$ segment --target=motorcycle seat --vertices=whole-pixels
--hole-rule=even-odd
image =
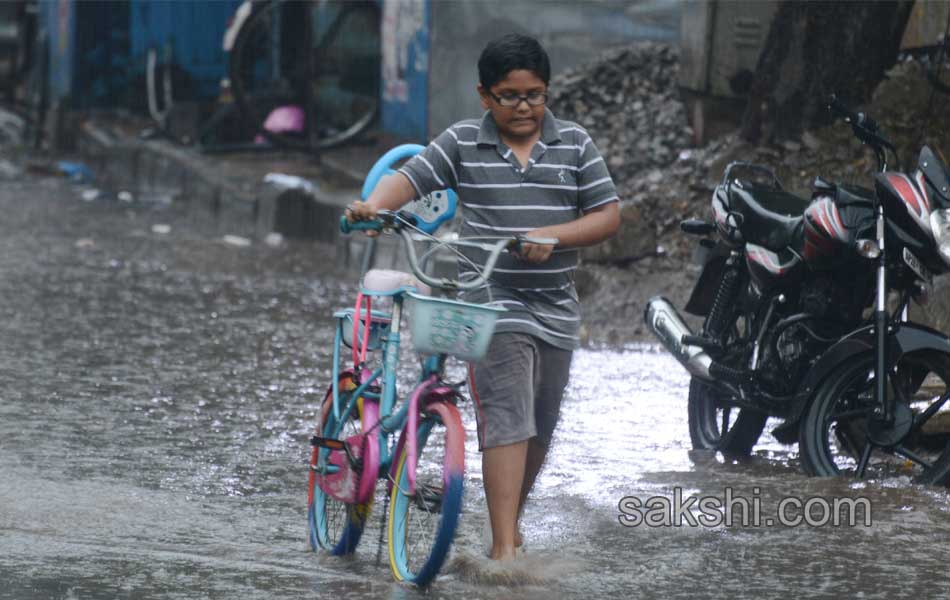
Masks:
[[[802,238],[803,214],[809,202],[805,199],[779,189],[736,179],[729,187],[730,211],[743,215],[740,229],[746,241],[777,252],[789,247],[798,248]]]

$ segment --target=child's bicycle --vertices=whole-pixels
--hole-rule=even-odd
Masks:
[[[377,220],[350,224],[341,218],[342,232],[371,229],[401,234],[414,275],[392,271],[372,270],[365,274],[355,308],[334,313],[337,320],[332,381],[321,408],[312,449],[308,494],[308,516],[311,546],[338,555],[352,554],[361,538],[372,503],[377,479],[386,479],[389,507],[386,530],[391,569],[396,579],[424,587],[435,578],[447,557],[461,510],[464,463],[464,431],[456,404],[461,397],[458,388],[442,379],[446,359],[450,354],[464,360],[478,360],[488,348],[497,315],[505,309],[431,297],[426,286],[457,290],[473,289],[486,283],[501,252],[518,245],[520,237],[437,240],[416,227],[417,218],[409,213],[381,211]],[[490,252],[479,278],[464,282],[431,277],[420,268],[413,241],[414,234],[437,242],[422,258],[422,262],[438,247],[478,246]],[[406,299],[412,304],[411,333],[415,349],[426,356],[418,384],[397,410],[396,380],[402,315]],[[372,310],[371,297],[391,297],[392,313]],[[352,367],[339,370],[341,344],[352,348]],[[368,351],[381,350],[381,364],[374,369],[367,367]],[[400,433],[394,450],[390,443],[396,431]],[[541,244],[555,240],[530,240]]]

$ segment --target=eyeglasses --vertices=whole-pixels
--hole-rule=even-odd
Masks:
[[[548,99],[548,94],[544,92],[533,92],[523,96],[516,94],[503,94],[499,96],[494,94],[490,90],[486,90],[487,94],[493,98],[500,106],[507,108],[514,108],[520,105],[522,100],[526,102],[530,106],[536,107],[544,105]]]

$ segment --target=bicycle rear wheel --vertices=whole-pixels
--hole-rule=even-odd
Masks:
[[[418,439],[415,493],[410,495],[407,462],[408,449],[405,443],[397,458],[397,466],[393,483],[388,524],[388,540],[391,569],[397,580],[409,582],[421,587],[428,585],[437,575],[447,557],[456,529],[461,508],[464,468],[464,431],[458,411],[454,405],[442,402],[427,406],[416,435]]]
[[[322,549],[338,556],[349,554],[354,552],[361,538],[372,504],[371,500],[363,504],[348,504],[340,501],[327,494],[318,484],[314,467],[331,451],[325,448],[312,447],[308,482],[308,507],[307,511],[310,546],[315,551]],[[327,394],[322,406],[316,430],[316,436],[323,436],[338,428],[332,412],[332,389]],[[357,409],[348,414],[342,416],[343,424],[336,439],[346,439],[361,433],[361,423]],[[340,381],[341,390],[347,385],[352,385],[348,377]]]
[[[739,458],[749,455],[764,429],[768,416],[765,414],[735,407],[712,386],[698,378],[693,377],[690,384],[688,403],[688,422],[691,441],[694,450],[718,450],[730,458]]]
[[[310,2],[274,0],[260,7],[240,29],[230,55],[229,74],[233,96],[243,119],[255,130],[277,145],[303,150],[319,150],[343,143],[364,131],[374,121],[378,108],[380,69],[380,8],[374,0],[323,0]],[[273,126],[264,127],[270,119]]]

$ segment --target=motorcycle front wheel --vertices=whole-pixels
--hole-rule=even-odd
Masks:
[[[875,421],[872,412],[874,408],[874,356],[870,353],[856,357],[835,371],[818,389],[802,420],[800,432],[801,467],[810,475],[884,478],[907,475],[920,484],[946,484],[950,470],[950,362],[950,355],[931,351],[918,351],[902,355],[888,377],[887,394],[895,399],[894,423],[885,426]]]

